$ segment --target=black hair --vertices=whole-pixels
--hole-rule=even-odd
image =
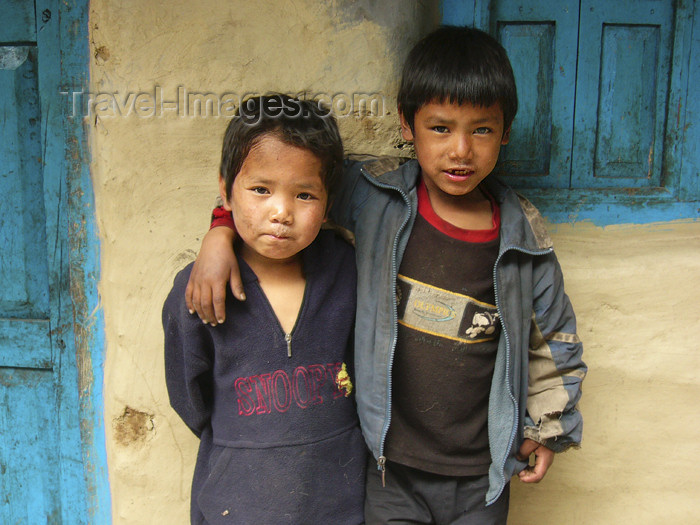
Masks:
[[[226,196],[230,200],[233,183],[251,149],[265,136],[273,136],[286,144],[307,150],[315,155],[322,163],[321,178],[329,198],[330,203],[342,170],[343,146],[335,118],[319,102],[299,99],[282,94],[275,93],[266,95],[252,97],[243,101],[238,109],[237,114],[228,125],[224,136],[220,169],[220,176],[225,180]]]
[[[415,113],[424,105],[433,102],[466,103],[487,107],[499,102],[504,115],[504,132],[510,127],[517,111],[518,103],[514,75],[505,49],[490,35],[474,28],[451,26],[442,26],[418,42],[411,50],[405,62],[397,100],[399,109],[413,130]]]

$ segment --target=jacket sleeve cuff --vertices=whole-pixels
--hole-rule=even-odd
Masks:
[[[536,426],[528,416],[526,425],[524,428],[524,438],[533,440],[543,445],[557,453],[566,451],[570,448],[580,448],[580,440],[576,440],[573,436],[565,434],[561,435],[562,427],[561,414],[549,414],[543,416]],[[580,436],[580,426],[581,424],[580,419],[575,426],[572,434]]]

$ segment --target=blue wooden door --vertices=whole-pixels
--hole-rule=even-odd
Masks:
[[[500,40],[510,55],[518,87],[520,108],[513,125],[510,144],[503,150],[498,171],[516,188],[658,188],[664,186],[662,167],[664,140],[670,79],[673,73],[672,55],[674,35],[685,22],[685,17],[676,15],[684,3],[665,0],[558,0],[504,0],[478,1],[451,0],[443,2],[444,21],[448,23],[474,25],[489,32]]]
[[[2,120],[0,137],[0,524],[64,523],[66,506],[74,506],[71,523],[84,523],[86,517],[80,515],[84,500],[75,482],[82,474],[79,433],[66,414],[77,414],[77,395],[65,395],[61,363],[62,335],[58,333],[61,292],[63,279],[59,276],[62,257],[56,239],[60,193],[45,190],[57,181],[46,181],[44,158],[48,148],[55,148],[56,135],[48,124],[48,114],[57,110],[45,102],[53,98],[42,96],[42,81],[56,65],[44,59],[46,50],[59,43],[50,39],[52,10],[26,0],[0,0],[0,113]]]

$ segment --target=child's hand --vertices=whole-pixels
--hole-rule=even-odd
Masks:
[[[547,471],[553,462],[555,452],[531,439],[525,439],[516,456],[519,461],[527,461],[531,454],[535,454],[535,465],[529,466],[518,474],[519,479],[523,482],[528,483],[537,483],[543,479]]]
[[[240,300],[245,300],[245,296],[236,257],[233,251],[233,241],[236,233],[228,227],[216,227],[207,232],[202,242],[202,247],[193,267],[186,289],[186,304],[191,313],[196,312],[202,321],[214,326],[225,321],[225,308],[226,284],[229,283],[234,296]]]

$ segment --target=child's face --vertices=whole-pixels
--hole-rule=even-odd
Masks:
[[[250,151],[233,183],[230,201],[226,200],[225,185],[220,177],[220,188],[226,209],[232,210],[237,233],[244,243],[243,252],[269,260],[285,261],[295,257],[315,239],[325,218],[327,195],[321,176],[322,161],[308,150],[286,144],[273,135],[266,135]]]
[[[508,143],[509,130],[504,130],[504,121],[502,109],[498,103],[488,107],[477,106],[467,103],[463,104],[430,102],[417,110],[414,117],[414,126],[412,131],[402,114],[400,118],[403,138],[413,142],[424,180],[432,200],[435,199],[465,196],[471,193],[484,178],[490,174],[496,163],[501,145]]]

